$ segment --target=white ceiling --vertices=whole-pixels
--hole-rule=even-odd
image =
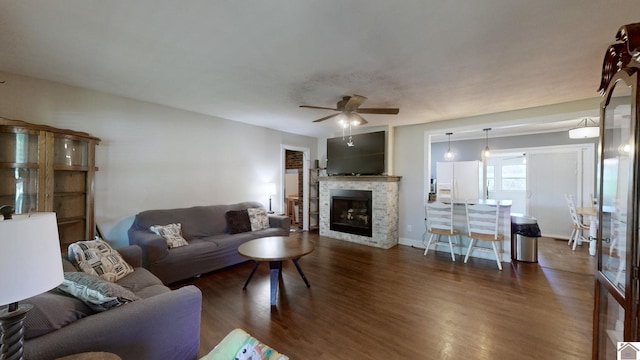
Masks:
[[[0,70],[54,81],[299,134],[322,137],[337,131],[335,121],[311,122],[332,112],[298,108],[302,104],[333,107],[343,95],[358,94],[370,98],[362,107],[400,107],[400,115],[366,115],[369,126],[414,124],[596,98],[604,52],[621,25],[640,21],[639,0],[548,0],[526,1],[500,0],[354,0],[276,0],[272,1],[154,0],[0,0]]]

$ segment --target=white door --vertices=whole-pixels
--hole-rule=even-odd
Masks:
[[[559,238],[568,238],[571,232],[571,220],[564,194],[573,194],[574,198],[581,193],[578,177],[583,172],[579,164],[579,153],[575,151],[564,152],[558,151],[551,153],[530,153],[527,160],[528,170],[528,215],[537,218],[540,229],[544,236]]]

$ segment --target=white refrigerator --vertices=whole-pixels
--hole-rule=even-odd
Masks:
[[[477,161],[441,162],[437,162],[436,166],[437,192],[437,200],[445,202],[455,201],[474,200],[483,198],[482,193],[483,184],[482,179],[482,162]]]

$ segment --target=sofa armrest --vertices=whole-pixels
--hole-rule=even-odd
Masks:
[[[288,232],[290,229],[291,223],[291,219],[287,216],[270,214],[268,215],[269,219],[269,223],[271,228],[280,228],[284,229]]]
[[[142,262],[144,267],[148,267],[150,263],[154,263],[162,259],[168,255],[168,246],[166,240],[162,237],[155,234],[149,231],[143,230],[129,229],[129,243],[132,245],[138,245],[142,251]]]
[[[127,263],[133,267],[142,267],[142,251],[140,247],[136,245],[127,246],[119,247],[115,249],[122,257]]]
[[[102,351],[110,352],[118,355],[123,359],[179,359],[192,360],[197,358],[199,346],[202,293],[197,287],[190,285],[175,290],[123,305],[117,308],[86,317],[60,329],[25,342],[25,359],[51,359],[81,352]]]

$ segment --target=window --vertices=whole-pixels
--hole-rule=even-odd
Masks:
[[[486,172],[487,171],[486,177],[487,175],[487,192],[491,192],[495,191],[495,168],[493,165],[489,165],[488,164]]]
[[[522,164],[517,165],[503,165],[501,168],[501,191],[526,191],[526,165]]]

